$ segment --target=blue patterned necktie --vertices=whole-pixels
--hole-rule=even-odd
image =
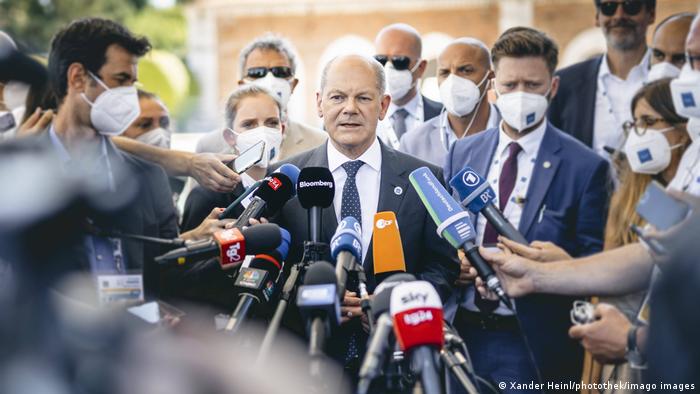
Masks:
[[[360,198],[356,183],[356,176],[358,171],[364,162],[358,160],[345,162],[342,166],[346,173],[347,177],[342,191],[341,212],[340,219],[352,216],[362,225],[361,205]],[[352,333],[349,340],[345,356],[345,366],[350,364],[359,357],[359,353],[357,345],[358,340],[356,333]],[[347,289],[353,291],[357,291],[357,283],[355,282],[353,287],[349,279]]]

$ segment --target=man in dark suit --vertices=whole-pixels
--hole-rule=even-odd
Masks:
[[[608,157],[604,147],[619,149],[623,141],[622,123],[631,119],[630,101],[634,94],[646,80],[649,68],[649,53],[646,43],[646,34],[648,26],[654,23],[656,0],[642,0],[625,3],[607,0],[594,0],[596,8],[595,25],[601,28],[606,38],[607,48],[606,54],[573,65],[560,70],[556,75],[561,79],[559,92],[552,102],[549,109],[549,120],[556,127],[566,132],[593,149],[601,156]]]
[[[377,134],[383,142],[395,149],[399,149],[399,142],[402,136],[407,132],[415,129],[427,121],[439,115],[442,109],[442,105],[420,94],[417,88],[417,83],[422,77],[427,66],[427,61],[421,58],[422,54],[422,40],[417,30],[410,25],[399,23],[384,27],[377,35],[375,41],[376,59],[384,66],[387,80],[387,87],[391,96],[391,101],[386,116],[378,125]]]
[[[545,116],[549,100],[557,94],[558,78],[552,74],[556,66],[558,50],[555,43],[543,33],[529,28],[513,28],[503,33],[494,45],[491,53],[495,69],[495,86],[498,96],[497,105],[503,120],[498,128],[493,128],[457,141],[449,152],[445,167],[446,179],[450,179],[465,166],[469,166],[488,180],[497,195],[499,208],[528,241],[549,241],[561,247],[574,257],[601,251],[607,206],[609,164],[588,148],[548,123]],[[568,338],[570,298],[549,296],[535,296],[516,300],[517,317],[503,306],[486,302],[470,287],[466,288],[453,322],[467,343],[477,374],[496,383],[501,381],[528,382],[539,378],[543,381],[577,381],[581,370],[581,353],[576,343]],[[485,245],[498,243],[496,230],[480,215],[475,221],[478,236]],[[469,285],[471,268],[464,260],[459,285]]]
[[[135,37],[122,26],[110,20],[93,18],[75,21],[56,34],[52,41],[48,65],[49,75],[59,106],[48,132],[38,138],[57,159],[61,170],[66,172],[84,174],[104,196],[105,201],[127,192],[128,180],[136,180],[137,187],[134,202],[121,209],[118,220],[101,221],[94,217],[94,224],[110,233],[119,232],[167,238],[177,238],[177,219],[167,178],[161,168],[119,151],[113,145],[109,136],[122,133],[138,115],[139,111],[136,89],[133,85],[137,78],[137,59],[151,49],[147,39]],[[152,259],[165,251],[162,247],[103,235],[87,235],[80,256],[76,258],[84,268],[96,275],[124,275],[142,271],[146,296],[157,296],[159,292],[159,272]]]
[[[412,170],[427,165],[440,180],[442,175],[439,168],[388,147],[379,141],[376,135],[377,122],[385,116],[391,98],[384,93],[385,84],[382,66],[372,59],[351,55],[336,58],[325,67],[317,97],[318,112],[329,135],[329,141],[322,146],[294,157],[286,161],[302,168],[309,166],[324,166],[331,170],[336,186],[336,191],[333,205],[323,210],[323,231],[320,242],[329,242],[340,219],[353,215],[362,225],[363,266],[368,278],[368,289],[371,293],[378,283],[373,273],[372,242],[373,216],[378,211],[395,211],[400,230],[407,271],[433,284],[444,300],[448,297],[459,268],[455,250],[436,235],[436,227],[415,191],[409,184],[408,176]],[[342,360],[349,371],[357,371],[366,338],[359,321],[364,318],[355,293],[347,292],[341,310],[343,318],[341,333],[331,339],[331,354]],[[275,221],[291,233],[292,243],[287,261],[296,262],[302,258],[302,243],[308,233],[307,214],[295,197],[286,204]],[[359,348],[356,352],[349,348],[354,344]]]

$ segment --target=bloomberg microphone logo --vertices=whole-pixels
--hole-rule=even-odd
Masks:
[[[330,189],[332,189],[334,185],[334,183],[332,182],[322,181],[318,180],[320,181],[314,181],[310,182],[306,181],[301,181],[298,183],[298,187],[300,188],[315,187],[326,187]]]

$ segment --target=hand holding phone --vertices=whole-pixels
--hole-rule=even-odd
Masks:
[[[261,140],[257,143],[245,151],[241,153],[238,157],[229,163],[230,168],[238,174],[242,174],[253,166],[257,164],[262,160],[265,149],[265,142]]]

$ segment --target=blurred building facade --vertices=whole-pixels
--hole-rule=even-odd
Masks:
[[[223,101],[239,80],[238,53],[251,39],[270,31],[278,33],[288,38],[294,44],[299,55],[297,73],[300,83],[290,102],[290,115],[313,124],[319,124],[315,109],[315,94],[322,69],[326,62],[338,54],[351,52],[372,55],[374,35],[385,25],[397,22],[409,23],[423,35],[423,57],[430,62],[422,86],[423,93],[434,98],[437,94],[435,79],[435,57],[448,42],[457,37],[470,36],[480,39],[490,46],[504,29],[520,25],[536,27],[553,37],[560,46],[560,68],[604,52],[605,45],[603,35],[595,25],[595,8],[592,0],[193,0],[186,10],[188,29],[188,62],[201,87],[201,99],[198,117],[204,121],[219,118]],[[695,11],[699,8],[696,0],[658,0],[656,21],[677,12]]]

